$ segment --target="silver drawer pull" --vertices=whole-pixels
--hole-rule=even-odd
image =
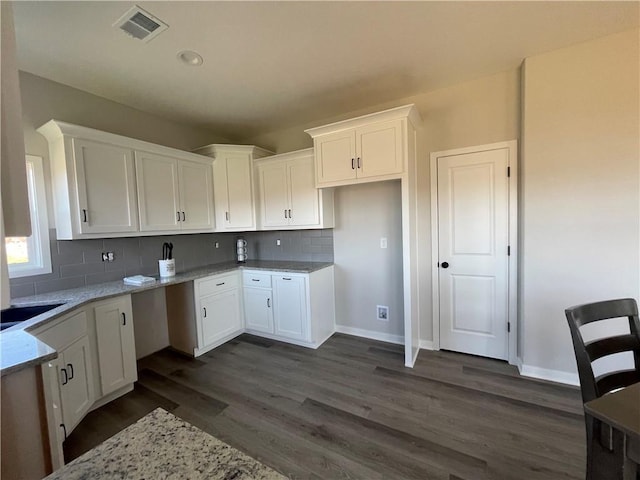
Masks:
[[[286,280],[289,281],[293,279],[290,277],[282,277],[283,280]]]
[[[259,279],[250,279],[254,282],[258,282],[261,280]]]
[[[220,282],[222,283],[217,283],[216,286],[221,286],[225,284],[225,282]]]

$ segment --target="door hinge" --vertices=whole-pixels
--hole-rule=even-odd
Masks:
[[[507,248],[507,255],[510,256],[511,252],[510,247],[509,245]]]
[[[510,322],[507,322],[507,330],[509,334],[511,329],[510,326]]]
[[[510,166],[508,166],[507,169],[507,177],[510,177],[511,169],[510,171]]]

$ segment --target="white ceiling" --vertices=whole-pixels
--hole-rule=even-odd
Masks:
[[[639,26],[639,2],[325,2],[189,2],[185,1],[137,2],[144,9],[169,24],[169,29],[147,44],[131,38],[111,26],[134,2],[71,2],[43,1],[14,3],[14,12],[20,69],[158,115],[203,127],[231,139],[240,139],[294,125],[307,123],[478,77],[517,67],[523,58]],[[205,58],[202,67],[188,67],[179,63],[175,54],[184,49],[196,50]]]

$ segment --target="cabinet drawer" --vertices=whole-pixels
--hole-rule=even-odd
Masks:
[[[246,286],[254,287],[271,288],[271,274],[257,273],[247,272],[243,272],[243,285]]]
[[[54,326],[35,334],[39,339],[56,350],[60,350],[69,345],[76,340],[87,335],[87,319],[86,312],[82,310],[65,318]]]
[[[196,294],[201,297],[207,295],[239,287],[239,278],[238,272],[233,272],[233,273],[217,275],[215,276],[196,280]]]

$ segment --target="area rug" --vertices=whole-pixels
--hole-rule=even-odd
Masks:
[[[286,480],[284,476],[254,459],[203,431],[160,408],[158,408],[138,421],[47,477],[48,480],[61,479],[124,479],[137,480],[184,479],[195,480],[200,479],[223,480]]]

